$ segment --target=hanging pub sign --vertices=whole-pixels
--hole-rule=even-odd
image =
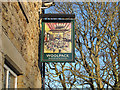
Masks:
[[[42,28],[41,43],[41,61],[44,62],[69,62],[74,61],[75,46],[74,43],[75,45],[74,38],[74,20],[45,20],[43,21],[42,22]]]

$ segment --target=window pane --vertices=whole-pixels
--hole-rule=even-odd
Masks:
[[[4,67],[3,79],[3,88],[6,88],[6,79],[7,75],[7,71]]]
[[[8,86],[8,88],[15,88],[15,77],[10,73],[9,73]]]

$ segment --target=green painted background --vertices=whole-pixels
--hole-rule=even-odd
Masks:
[[[41,62],[73,62],[75,57],[75,38],[74,34],[75,36],[74,27],[74,20],[44,20],[42,23],[42,27],[41,40]],[[72,27],[71,25],[71,31],[72,29],[71,33],[72,47],[72,53],[45,53],[44,53],[43,49],[44,51],[43,46],[44,48],[44,37],[45,23],[55,23],[53,22],[58,23],[56,22],[60,23],[59,22],[67,23],[71,23]],[[53,57],[49,58],[47,56],[48,54],[51,55],[52,54],[53,55],[57,54],[55,55],[64,54],[66,54],[70,56],[68,57],[55,57],[57,58]]]

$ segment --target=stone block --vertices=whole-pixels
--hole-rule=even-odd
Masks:
[[[3,32],[2,39],[3,42],[1,43],[3,44],[3,48],[4,54],[8,56],[10,58],[9,62],[14,65],[15,68],[19,70],[18,71],[22,74],[23,73],[25,73],[25,65],[26,63],[23,58],[18,51],[7,37]],[[13,64],[13,62],[14,62],[14,63]]]

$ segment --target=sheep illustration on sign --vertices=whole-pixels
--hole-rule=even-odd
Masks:
[[[45,23],[45,30],[44,45],[44,53],[71,53],[71,23]]]

